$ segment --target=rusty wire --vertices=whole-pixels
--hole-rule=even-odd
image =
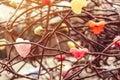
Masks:
[[[3,45],[8,47],[7,48],[6,52],[7,56],[3,61],[0,61],[1,68],[0,69],[0,74],[4,71],[6,71],[14,75],[12,77],[10,80],[12,80],[20,78],[25,78],[31,80],[39,80],[30,77],[31,74],[35,74],[35,73],[33,73],[24,75],[17,73],[28,63],[29,63],[34,66],[35,66],[34,62],[38,63],[40,67],[38,73],[36,73],[40,77],[37,77],[42,79],[41,76],[44,76],[43,80],[63,80],[76,80],[93,80],[91,79],[100,80],[120,80],[120,48],[112,48],[111,45],[114,44],[113,40],[115,36],[120,35],[120,11],[119,13],[120,7],[120,2],[116,0],[113,0],[113,3],[108,0],[88,0],[89,4],[83,9],[81,14],[77,15],[72,12],[70,7],[55,5],[62,0],[53,1],[55,2],[47,8],[48,9],[42,10],[46,7],[43,6],[39,0],[26,0],[26,4],[20,3],[16,9],[16,11],[9,20],[8,22],[0,22],[1,27],[0,28],[0,29],[4,32],[0,33],[3,36],[1,37],[6,39],[8,44]],[[90,52],[86,54],[84,62],[68,60],[64,60],[72,64],[72,68],[62,77],[60,76],[62,69],[58,69],[59,64],[58,66],[54,58],[53,62],[56,66],[52,67],[51,68],[46,59],[51,57],[53,58],[58,54],[63,55],[61,54],[66,54],[68,58],[71,56],[69,49],[67,45],[67,41],[72,41],[76,43],[75,41],[79,41],[83,44],[82,45],[78,45],[76,44],[77,47],[84,47],[88,48]],[[12,53],[16,53],[15,49],[13,46],[16,44],[21,44],[19,43],[15,43],[16,38],[17,38],[19,37],[30,40],[31,42],[25,44],[32,44],[32,48],[30,53],[29,54],[26,58],[22,58],[17,54]],[[94,35],[90,30],[87,23],[89,20],[99,21],[103,20],[106,21],[105,29],[102,33],[98,35]],[[36,26],[40,26],[41,24],[44,29],[43,34],[38,36],[34,35],[33,30]],[[58,22],[53,24],[49,24],[50,19],[54,18],[54,17],[58,16],[62,19]],[[15,71],[13,68],[14,65],[19,63],[24,60],[24,64],[20,67],[18,71]],[[68,31],[63,30],[61,27],[61,23],[65,23],[67,28],[68,28]],[[24,9],[24,11],[18,15],[16,17],[16,12],[20,11],[18,10],[20,9]],[[75,71],[68,76],[66,76],[72,69],[76,69]],[[114,59],[112,64],[109,64],[109,58],[113,58]],[[33,16],[31,16],[32,12],[37,12],[37,14]],[[21,23],[23,27],[20,31],[19,30],[18,32]],[[36,4],[36,6],[31,6],[32,3]],[[41,69],[46,72],[42,73],[41,74]],[[44,75],[49,74],[49,78]],[[114,66],[114,69],[109,67]],[[63,8],[60,11],[59,8]],[[63,63],[61,62],[60,67]],[[48,14],[44,13],[48,12]],[[105,67],[103,66],[107,66],[107,68]],[[23,17],[24,15],[24,18],[20,18]]]

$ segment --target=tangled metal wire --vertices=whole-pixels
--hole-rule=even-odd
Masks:
[[[21,1],[16,7],[12,7],[16,10],[8,21],[0,22],[0,31],[1,38],[5,38],[7,43],[7,44],[0,45],[1,46],[7,46],[7,48],[4,53],[8,54],[6,58],[0,61],[0,72],[1,74],[6,71],[8,74],[13,76],[8,79],[11,80],[16,80],[20,78],[24,78],[30,80],[93,80],[120,80],[120,48],[112,47],[111,46],[116,42],[113,42],[114,37],[120,34],[120,1],[118,0],[88,0],[88,4],[87,7],[83,8],[82,13],[78,15],[73,13],[70,6],[66,4],[67,5],[60,5],[61,1],[62,0],[57,0],[53,2],[53,4],[47,6],[43,5],[42,4],[40,0],[21,0]],[[75,43],[76,47],[84,47],[88,48],[89,52],[84,56],[85,60],[83,61],[77,61],[73,59],[69,51],[69,47],[67,45],[67,41],[71,41]],[[25,42],[23,43],[26,44],[31,44],[32,46],[31,52],[29,54],[26,58],[22,58],[16,51],[14,47],[15,44],[20,44],[24,42],[17,43],[14,41],[18,38],[23,38],[31,41],[29,42]],[[88,26],[88,22],[89,20],[98,21],[104,20],[106,23],[104,30],[98,35],[93,34],[89,28]],[[35,67],[39,67],[37,71],[38,72],[24,74],[20,74],[19,71],[23,69],[27,64],[29,64]],[[68,63],[60,62],[59,64],[54,58],[57,54],[63,55],[61,54],[66,54],[68,58],[64,61]],[[62,69],[65,67],[62,65],[68,65],[67,63],[71,64],[72,66],[63,77],[62,74]],[[34,29],[39,26],[42,26],[43,29],[41,35],[35,35],[34,33]],[[0,4],[3,4],[9,6],[9,1],[5,0],[6,1],[0,1],[1,3]],[[13,66],[19,64],[19,69],[15,70]],[[37,75],[37,78],[31,77],[31,75]],[[78,41],[82,44],[80,45],[77,44],[76,41]],[[65,24],[64,27],[61,27],[62,24]],[[68,75],[68,74],[74,69],[74,71]],[[65,2],[69,2],[72,0],[68,0]],[[52,61],[52,63],[50,62],[49,57]],[[20,14],[19,11],[22,10]],[[17,16],[16,13],[19,13]],[[21,64],[18,63],[24,62]],[[35,64],[37,63],[38,65]]]

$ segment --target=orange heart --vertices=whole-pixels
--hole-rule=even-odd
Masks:
[[[88,23],[88,25],[92,32],[96,35],[100,34],[103,30],[105,26],[106,22],[105,21],[95,22],[90,20]]]

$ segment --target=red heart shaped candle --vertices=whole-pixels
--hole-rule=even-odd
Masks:
[[[103,30],[105,26],[106,22],[105,21],[95,22],[90,20],[88,23],[88,25],[92,32],[96,35],[100,34]]]
[[[48,5],[52,2],[49,0],[42,0],[42,2],[44,5]]]
[[[88,53],[88,49],[86,48],[78,48],[80,49],[75,48],[71,48],[70,51],[74,57],[78,60],[81,60],[84,56],[87,51]]]
[[[58,62],[60,62],[66,59],[66,55],[56,55],[55,57]]]

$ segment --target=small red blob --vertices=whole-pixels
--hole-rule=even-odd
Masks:
[[[56,55],[55,57],[58,62],[60,62],[66,59],[66,55]]]
[[[118,36],[116,36],[113,40],[113,42],[115,42],[114,46],[116,47],[120,47],[120,35]]]
[[[87,51],[88,53],[88,49],[86,48],[78,48],[80,49],[75,48],[71,48],[70,51],[74,57],[78,60],[81,60],[84,56]]]
[[[49,0],[42,0],[42,2],[44,5],[48,5],[52,2]]]

